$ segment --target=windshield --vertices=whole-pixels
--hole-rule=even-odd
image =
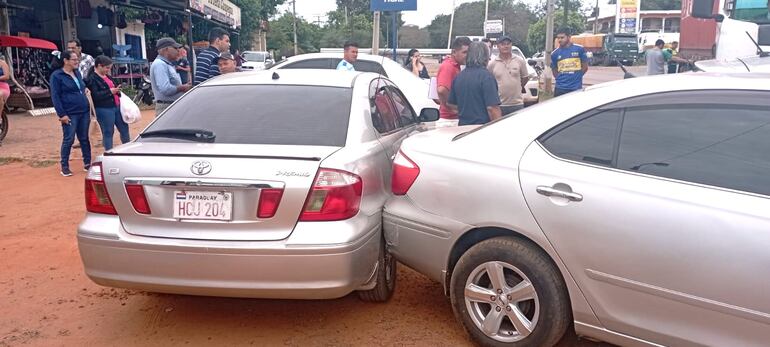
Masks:
[[[767,8],[770,7],[770,0],[735,0],[735,8],[733,14],[733,19],[752,22],[759,24],[766,24],[770,23],[770,13]]]
[[[200,142],[242,144],[320,146],[344,146],[346,141],[352,93],[350,88],[342,88],[321,86],[283,85],[227,85],[223,86],[204,86],[195,88],[175,103],[140,135],[139,142]]]
[[[257,52],[247,52],[243,54],[245,60],[251,62],[264,62],[266,58],[267,55],[265,53]]]

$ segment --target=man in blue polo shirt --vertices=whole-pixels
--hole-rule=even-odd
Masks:
[[[447,102],[447,106],[459,115],[459,126],[468,125],[486,124],[502,117],[497,81],[487,68],[491,56],[487,45],[482,42],[473,42],[469,45],[466,61],[466,67],[453,81]]]
[[[554,95],[555,97],[582,89],[583,77],[588,70],[588,61],[585,49],[581,46],[572,43],[570,30],[567,28],[558,29],[556,38],[559,42],[560,47],[551,53],[551,65],[553,73],[556,78],[556,82]]]

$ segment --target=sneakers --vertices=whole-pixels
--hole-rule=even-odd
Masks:
[[[85,164],[87,165],[84,165],[83,171],[86,172],[88,172],[91,166],[90,164]]]
[[[65,177],[69,177],[73,175],[71,171],[67,168],[60,170],[60,174]]]

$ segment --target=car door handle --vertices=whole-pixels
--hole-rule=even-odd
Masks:
[[[559,197],[564,198],[570,201],[579,202],[583,200],[583,196],[580,194],[572,192],[567,192],[552,187],[544,186],[539,186],[535,189],[539,194],[550,197]]]

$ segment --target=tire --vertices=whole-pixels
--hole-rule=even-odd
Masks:
[[[1,110],[0,119],[0,143],[5,138],[8,132],[9,127],[9,123],[7,113],[7,112],[4,108]]]
[[[397,274],[397,263],[394,257],[386,250],[384,238],[381,237],[380,248],[380,253],[378,259],[377,273],[375,275],[376,284],[374,288],[369,290],[358,291],[358,296],[362,301],[371,302],[387,302],[392,296],[395,289]]]
[[[559,271],[546,255],[534,246],[513,237],[498,237],[483,241],[474,246],[461,256],[453,271],[450,286],[450,297],[454,314],[474,341],[483,346],[492,346],[521,347],[525,346],[548,347],[555,345],[563,336],[571,322],[571,308],[566,287]],[[493,285],[487,269],[503,274],[504,285]],[[489,335],[482,330],[483,322],[495,322],[488,319],[496,313],[500,319],[489,327]],[[467,287],[475,288],[476,300],[465,297]],[[517,320],[517,325],[509,316],[526,318]],[[513,298],[518,294],[520,299]]]

